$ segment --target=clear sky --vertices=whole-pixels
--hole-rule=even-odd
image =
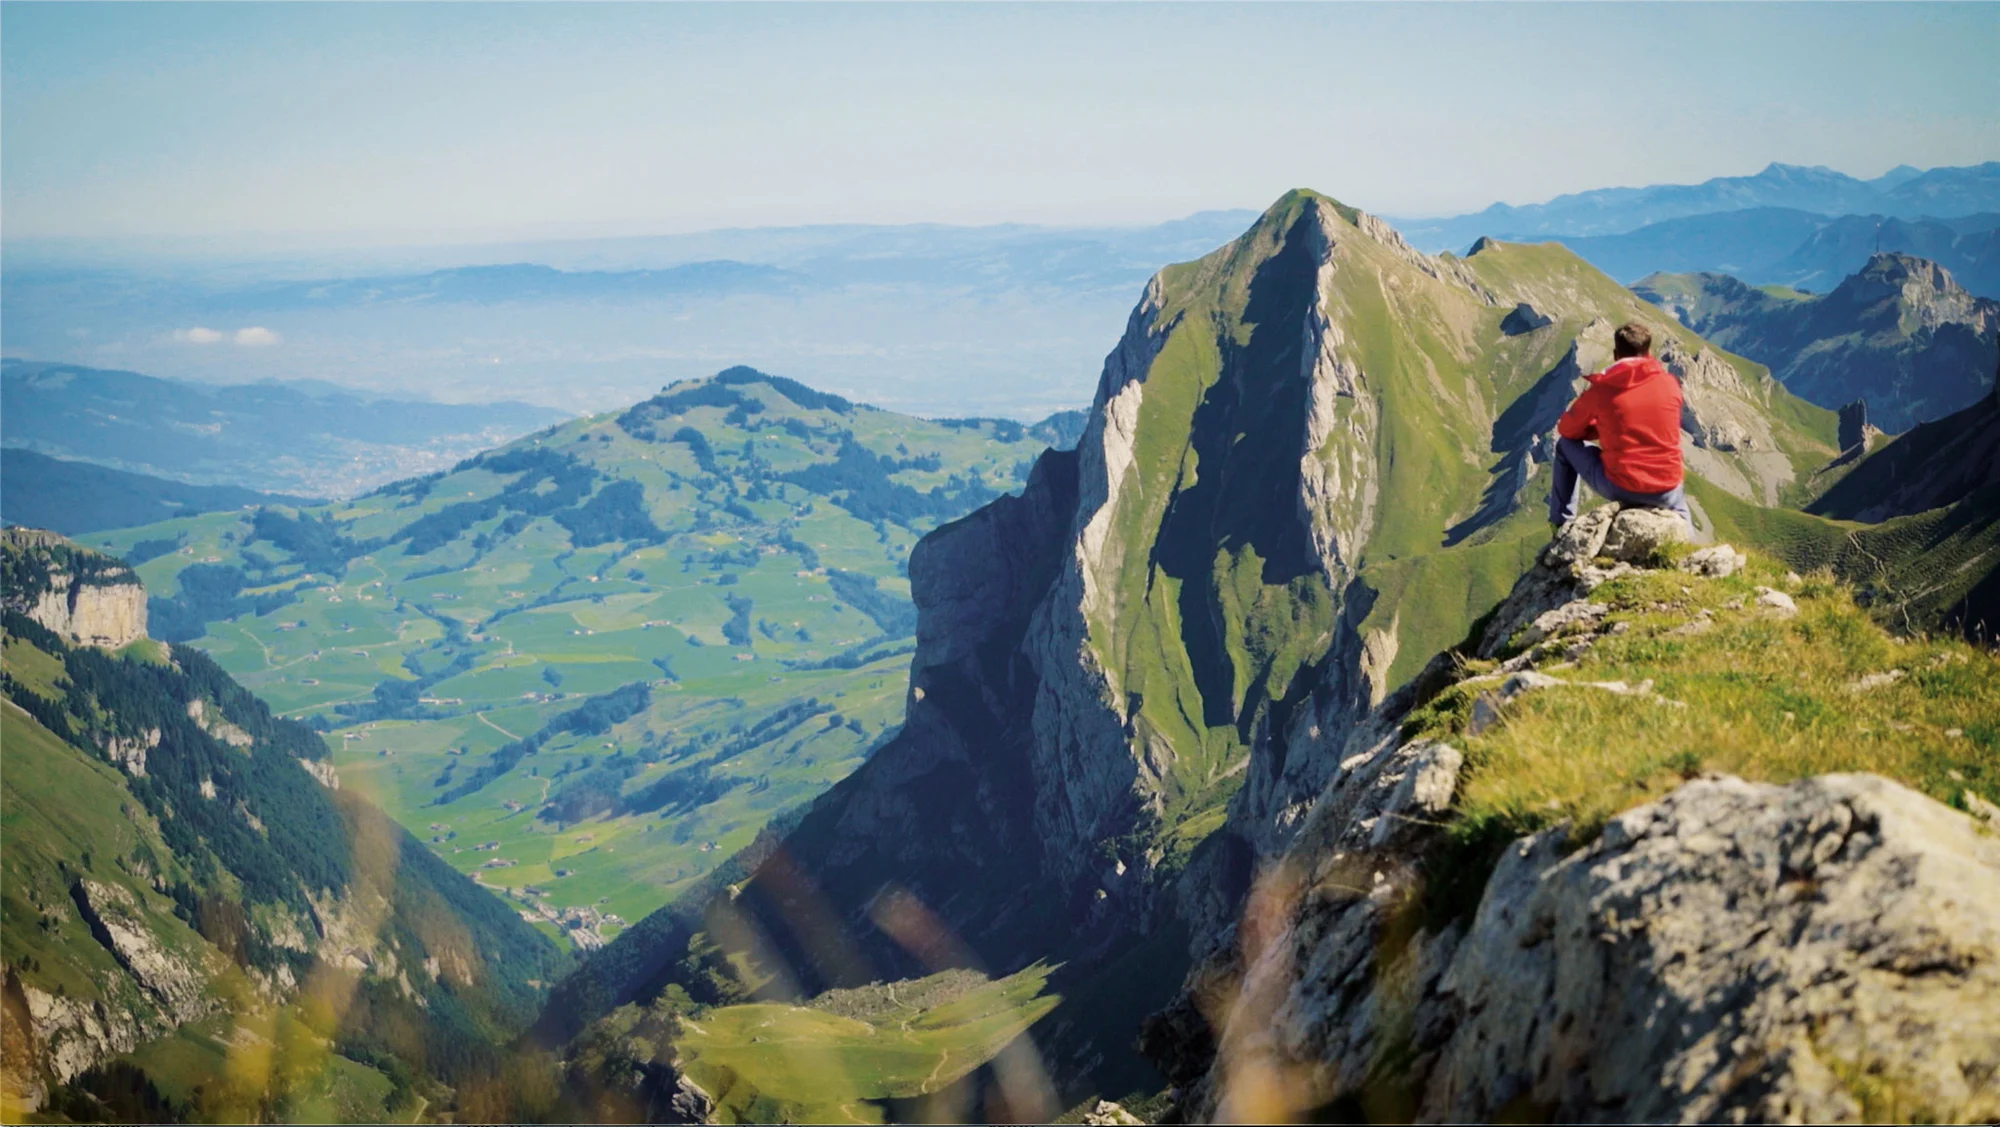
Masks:
[[[1443,214],[1607,185],[1682,182],[1755,171],[1774,159],[1873,176],[1900,162],[1926,167],[2000,158],[2000,5],[1233,5],[51,4],[0,5],[0,199],[7,236],[281,236],[303,244],[642,233],[832,222],[1151,222],[1209,208],[1262,207],[1288,187],[1309,186],[1390,215]]]

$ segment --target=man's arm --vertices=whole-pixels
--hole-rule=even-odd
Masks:
[[[1556,430],[1561,437],[1579,441],[1595,440],[1598,436],[1596,426],[1598,389],[1590,386],[1579,396],[1558,420]]]

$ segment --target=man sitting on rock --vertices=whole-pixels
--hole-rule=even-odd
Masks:
[[[1647,327],[1628,321],[1614,333],[1614,364],[1586,378],[1589,384],[1558,421],[1549,506],[1549,522],[1558,527],[1577,515],[1580,480],[1605,499],[1628,505],[1671,509],[1692,523],[1683,490],[1683,465],[1679,443],[1682,396],[1679,381],[1651,356],[1652,336]]]

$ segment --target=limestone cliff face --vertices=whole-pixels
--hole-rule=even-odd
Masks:
[[[146,636],[146,598],[144,590],[136,581],[104,585],[72,583],[67,576],[60,576],[28,612],[29,616],[57,633],[81,643],[115,649]]]
[[[4,597],[7,606],[24,614],[67,640],[116,649],[146,636],[147,605],[144,589],[130,569],[93,553],[79,553],[58,535],[27,529],[7,529],[4,535],[11,550],[8,582]]]
[[[803,877],[840,918],[863,914],[885,886],[908,889],[944,913],[954,928],[991,941],[990,956],[1004,962],[1024,896],[1040,878],[1045,844],[1035,835],[1031,716],[1039,679],[1021,650],[1030,615],[1053,581],[1076,512],[1077,454],[1050,450],[1037,463],[1021,496],[1002,499],[925,537],[912,554],[910,576],[919,613],[904,727],[856,773],[822,796],[733,904],[760,917],[764,934],[803,981],[838,980],[853,969],[847,955],[827,957],[829,918],[798,914]]]

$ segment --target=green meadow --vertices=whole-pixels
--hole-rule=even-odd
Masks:
[[[323,726],[341,785],[368,795],[451,863],[507,897],[542,928],[590,947],[665,903],[784,814],[843,778],[900,723],[915,625],[906,571],[909,550],[924,532],[1020,485],[1034,456],[1065,439],[1057,430],[992,420],[930,422],[856,405],[739,368],[714,379],[681,383],[628,412],[577,419],[437,474],[321,509],[219,512],[84,537],[86,544],[133,559],[153,598],[152,633],[203,649],[280,713]]]
[[[827,992],[806,1005],[759,1003],[723,1007],[682,1019],[682,1032],[674,1044],[682,1071],[716,1099],[720,1122],[882,1123],[886,1100],[913,1100],[938,1093],[992,1059],[1061,1001],[1045,991],[1052,968],[1038,963],[1006,978],[990,981],[969,971],[947,971],[922,980]]]

